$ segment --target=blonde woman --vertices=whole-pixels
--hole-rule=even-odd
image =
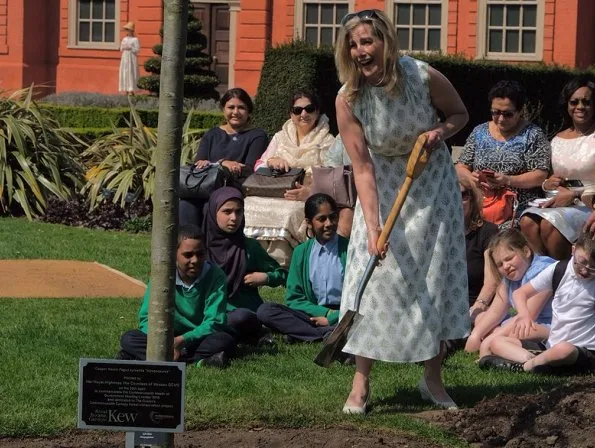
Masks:
[[[137,55],[140,50],[140,44],[138,39],[135,35],[135,24],[132,22],[128,22],[123,28],[127,34],[122,40],[120,45],[121,57],[119,72],[119,91],[132,95],[137,88],[137,83],[139,75],[137,60]]]
[[[399,57],[394,25],[383,11],[366,10],[344,16],[334,55],[342,86],[336,101],[339,130],[353,166],[358,197],[350,242],[341,308],[342,313],[350,309],[370,254],[386,255],[381,267],[375,270],[364,293],[359,317],[349,335],[344,351],[356,356],[356,373],[343,412],[361,414],[366,412],[370,396],[369,377],[374,360],[393,362],[425,362],[424,374],[418,384],[422,397],[443,408],[454,409],[456,405],[445,390],[441,377],[444,340],[463,338],[469,329],[469,315],[462,204],[457,178],[444,140],[458,132],[468,120],[467,111],[455,89],[445,77],[425,63],[409,57]],[[408,156],[418,135],[427,133],[427,146],[433,152],[427,168],[414,183],[389,240],[389,250],[381,254],[376,246],[382,224],[388,215],[405,175]],[[442,123],[438,122],[437,109],[446,117]]]

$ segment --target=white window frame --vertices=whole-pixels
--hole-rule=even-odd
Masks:
[[[90,49],[119,50],[121,37],[120,22],[120,0],[115,0],[115,17],[114,38],[114,42],[79,42],[78,38],[79,22],[79,0],[68,0],[68,48]]]
[[[491,60],[522,61],[543,61],[544,22],[545,14],[545,0],[478,0],[477,43],[477,58]],[[535,52],[531,53],[490,52],[488,50],[488,37],[489,33],[488,14],[488,7],[491,5],[497,5],[499,4],[506,6],[529,6],[536,5]],[[521,32],[523,28],[522,24],[518,28]],[[503,26],[503,30],[506,30],[506,26]]]
[[[448,41],[448,16],[449,0],[394,0],[388,4],[390,4],[391,10],[386,12],[395,24],[395,28],[399,27],[396,22],[396,9],[397,5],[407,4],[414,5],[430,5],[435,4],[441,6],[440,43],[440,50],[413,50],[401,48],[399,46],[399,51],[406,53],[447,53]],[[435,27],[428,24],[422,26],[410,24],[407,26],[410,31],[410,37],[409,41],[411,46],[412,40],[412,30],[416,28],[427,30]]]
[[[304,20],[305,4],[316,4],[320,5],[329,4],[345,4],[347,7],[347,13],[353,12],[354,6],[354,0],[295,0],[294,19],[294,39],[305,39],[305,24]],[[337,26],[335,33],[334,40],[336,41],[338,30]],[[328,24],[323,25],[318,23],[318,27],[328,27]],[[335,24],[340,26],[340,23]],[[316,45],[320,47],[320,44]]]

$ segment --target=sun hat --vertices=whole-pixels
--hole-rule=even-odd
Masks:
[[[133,31],[135,30],[135,26],[134,22],[128,22],[123,28],[123,29],[131,31]]]

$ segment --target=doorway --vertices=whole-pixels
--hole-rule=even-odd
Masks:
[[[206,35],[208,48],[204,50],[212,56],[213,60],[210,68],[216,73],[220,81],[217,90],[221,96],[228,88],[229,76],[229,47],[230,13],[228,4],[212,3],[193,3],[194,10],[192,14],[203,23],[202,33]]]

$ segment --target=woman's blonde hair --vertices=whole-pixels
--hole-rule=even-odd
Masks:
[[[494,251],[500,246],[504,246],[513,251],[522,252],[529,251],[531,260],[533,259],[534,253],[524,235],[517,229],[513,228],[502,230],[491,238],[487,249],[491,270],[497,278],[502,279],[493,256]]]
[[[470,214],[469,227],[465,230],[469,232],[473,231],[483,226],[484,222],[483,213],[483,199],[484,201],[483,192],[473,184],[467,176],[459,176],[459,182],[464,189],[470,192]]]
[[[386,14],[379,10],[373,10],[373,14],[368,17],[359,17],[357,14],[340,28],[335,51],[335,63],[337,68],[339,79],[344,85],[344,94],[347,101],[352,102],[356,99],[365,81],[356,63],[350,55],[350,41],[353,30],[363,23],[371,26],[373,35],[384,43],[383,66],[383,76],[381,82],[386,92],[394,97],[400,93],[402,86],[402,73],[398,61],[399,57],[395,26]]]

